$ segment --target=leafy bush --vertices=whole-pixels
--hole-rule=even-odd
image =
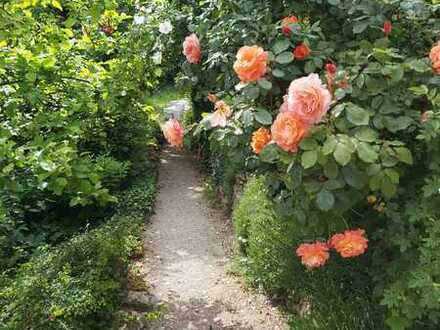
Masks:
[[[197,34],[202,48],[202,59],[199,65],[184,63],[183,70],[192,86],[195,104],[200,107],[200,123],[194,133],[202,142],[216,174],[217,163],[225,159],[228,169],[227,182],[244,172],[264,173],[268,179],[268,192],[277,215],[296,223],[295,234],[300,236],[303,243],[319,240],[325,242],[334,234],[344,230],[360,227],[366,230],[369,240],[368,258],[362,262],[363,268],[354,261],[348,263],[361,279],[365,279],[364,272],[369,271],[364,285],[375,288],[365,300],[366,304],[380,301],[386,308],[386,321],[380,325],[395,329],[418,328],[437,328],[440,292],[433,288],[428,300],[424,300],[424,289],[436,287],[438,274],[425,265],[425,260],[436,260],[436,254],[431,248],[434,219],[438,219],[438,137],[440,100],[439,93],[440,79],[428,54],[437,43],[440,29],[439,6],[436,1],[390,1],[370,0],[361,2],[345,1],[258,1],[240,0],[219,2],[210,1],[196,2],[200,15],[188,17],[189,30]],[[278,110],[289,103],[284,97],[291,82],[306,76],[320,80],[326,93],[331,93],[331,104],[316,122],[305,125],[307,136],[289,150],[272,136],[276,143],[268,143],[258,154],[251,154],[251,135],[258,129],[274,125],[275,119],[284,120]],[[251,82],[240,82],[233,68],[238,49],[246,45],[264,47],[268,60],[267,73]],[[212,114],[202,113],[214,109],[207,101],[208,93],[213,93],[233,109],[226,126],[213,127]],[[282,19],[293,15],[293,21],[282,29]],[[298,115],[299,110],[290,106],[290,111]],[[233,153],[239,157],[227,157]],[[320,103],[309,103],[310,107]]]
[[[369,275],[365,272],[360,274],[357,267],[362,267],[362,263],[351,265],[344,260],[340,259],[324,268],[314,272],[307,271],[294,256],[294,246],[298,245],[304,238],[301,234],[301,225],[291,219],[284,219],[277,215],[273,202],[268,196],[268,191],[265,178],[261,177],[249,181],[239,202],[233,213],[233,218],[239,253],[239,262],[248,281],[255,286],[263,288],[266,292],[276,299],[282,302],[299,316],[292,319],[293,329],[380,329],[380,313],[368,302],[371,288],[365,285]]]
[[[13,271],[13,266],[25,260],[43,243],[56,244],[74,234],[88,222],[98,222],[116,201],[115,193],[126,183],[129,174],[136,174],[147,163],[159,129],[153,109],[144,105],[151,92],[158,84],[162,73],[150,56],[158,35],[149,32],[157,27],[148,25],[142,26],[132,23],[137,10],[134,1],[118,0],[92,4],[88,1],[14,1],[3,4],[0,16],[0,166],[0,197],[5,215],[0,224],[0,240],[5,257],[0,269]]]
[[[35,329],[100,329],[108,327],[112,319],[112,313],[119,307],[122,288],[122,281],[125,277],[129,258],[141,242],[141,229],[145,219],[145,215],[151,212],[155,193],[155,178],[152,177],[121,194],[117,213],[107,222],[101,226],[81,234],[55,247],[41,247],[36,255],[20,267],[16,275],[9,278],[5,277],[1,278],[0,303],[1,308],[0,321],[6,329],[23,329],[31,327]]]

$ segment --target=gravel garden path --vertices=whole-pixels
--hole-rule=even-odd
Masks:
[[[148,322],[147,328],[156,330],[167,329],[173,330],[188,329],[232,329],[236,330],[253,329],[269,330],[288,329],[285,320],[279,312],[263,295],[247,291],[238,278],[228,273],[232,238],[230,219],[219,211],[212,208],[204,195],[202,178],[197,167],[196,159],[192,155],[165,148],[162,154],[159,175],[159,191],[156,202],[156,211],[145,233],[145,258],[141,260],[143,277],[148,287],[148,299],[161,313],[157,320]],[[183,102],[175,102],[170,105],[181,109],[172,109],[172,115],[178,118],[187,107]]]
[[[154,297],[154,301],[164,306],[163,317],[152,325],[149,329],[262,329],[266,330],[287,329],[285,321],[276,308],[272,307],[264,296],[246,291],[238,279],[228,274],[229,254],[232,238],[229,220],[218,211],[211,209],[203,193],[202,179],[196,165],[196,161],[193,156],[168,149],[162,153],[159,180],[159,192],[156,203],[156,213],[147,229],[145,239],[146,256],[144,262],[146,277],[150,287],[149,293]]]

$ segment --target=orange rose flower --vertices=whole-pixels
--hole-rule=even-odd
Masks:
[[[364,237],[365,231],[361,229],[356,230],[348,230],[343,233],[335,234],[331,239],[329,245],[337,251],[344,258],[349,258],[358,256],[362,254],[367,250],[368,246],[368,239]]]
[[[292,16],[286,17],[282,20],[282,25],[281,23],[282,29],[282,33],[286,36],[288,37],[292,31],[291,27],[288,25],[292,24],[300,22],[299,21],[297,17],[293,15]]]
[[[200,62],[201,56],[201,50],[199,40],[197,36],[194,33],[189,36],[186,37],[184,42],[183,45],[183,53],[186,57],[188,62],[193,64],[197,64]]]
[[[272,137],[275,142],[279,147],[285,151],[292,152],[296,152],[301,141],[306,135],[308,131],[309,126],[302,121],[292,112],[287,111],[279,113],[271,128]]]
[[[311,51],[309,47],[304,43],[302,43],[296,47],[293,52],[295,59],[302,60],[303,60],[308,57],[311,53]]]
[[[170,145],[174,147],[181,148],[183,145],[184,134],[184,130],[182,126],[179,122],[179,121],[173,118],[174,119],[170,119],[164,124],[163,129],[163,133],[165,137],[165,138]]]
[[[329,248],[326,243],[316,242],[312,244],[302,244],[297,248],[296,252],[297,256],[301,258],[301,263],[309,268],[315,268],[323,266],[329,258],[329,251],[328,253]]]
[[[251,146],[254,152],[254,153],[258,155],[262,150],[271,140],[271,134],[269,130],[265,128],[259,128],[258,130],[253,133],[252,138]]]
[[[433,47],[431,51],[429,56],[432,63],[432,66],[435,72],[439,75],[440,75],[440,40],[437,45]]]
[[[267,69],[268,55],[261,47],[255,46],[245,46],[240,48],[238,52],[236,57],[236,61],[233,67],[239,78],[243,82],[253,82],[258,80],[263,77],[266,73]]]

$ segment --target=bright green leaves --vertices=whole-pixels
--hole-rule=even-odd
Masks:
[[[348,121],[354,125],[359,126],[364,126],[369,124],[370,114],[364,109],[358,106],[351,103],[348,103],[345,108],[345,110],[346,116]]]
[[[347,165],[351,160],[352,154],[355,152],[356,148],[354,144],[350,138],[348,136],[344,135],[339,135],[336,140],[335,146],[334,150],[333,155],[337,163],[338,163],[343,166]]]
[[[318,154],[317,150],[311,150],[303,153],[301,159],[301,163],[304,169],[307,169],[313,167],[316,163],[318,159]]]
[[[366,163],[374,163],[378,158],[379,157],[377,147],[365,142],[359,142],[357,146],[357,152],[360,159]]]

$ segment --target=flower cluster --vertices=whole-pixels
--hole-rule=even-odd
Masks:
[[[296,152],[301,141],[307,134],[311,125],[319,123],[323,118],[330,107],[331,101],[331,95],[327,88],[322,83],[317,74],[310,74],[309,76],[300,78],[293,81],[288,89],[288,93],[284,98],[284,102],[280,109],[280,112],[272,126],[272,135],[273,139],[278,146],[285,151],[292,152]]]
[[[361,229],[355,230],[347,230],[343,233],[334,234],[331,239],[327,242],[304,243],[299,246],[296,251],[297,256],[301,258],[302,264],[309,268],[315,268],[323,266],[326,263],[330,256],[328,251],[332,249],[336,250],[343,258],[351,258],[359,256],[365,253],[368,247],[368,240],[365,236],[365,231]]]

